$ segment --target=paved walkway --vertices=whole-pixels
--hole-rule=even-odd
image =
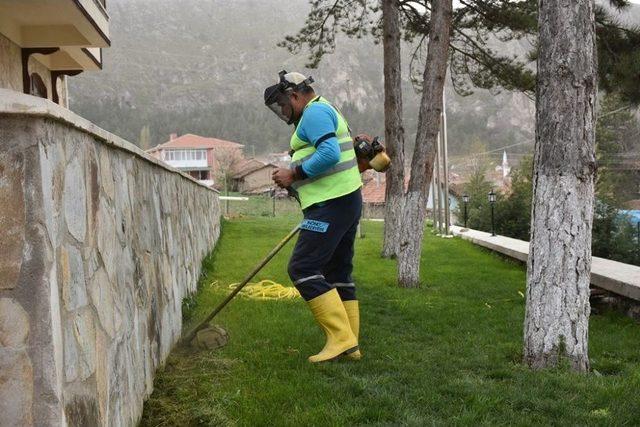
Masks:
[[[614,293],[640,301],[640,267],[622,263],[598,257],[593,257],[592,263],[591,282],[594,286],[602,288]],[[493,236],[489,233],[471,229],[466,229],[456,226],[451,227],[454,235],[510,257],[526,262],[529,250],[529,242],[502,236]]]

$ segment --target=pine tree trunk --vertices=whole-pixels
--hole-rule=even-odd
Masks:
[[[545,1],[539,0],[539,50],[537,84],[536,143],[534,165],[534,189],[532,213],[532,231],[527,280],[527,295],[524,331],[524,362],[535,369],[557,366],[560,357],[566,356],[575,371],[589,370],[588,347],[589,291],[591,260],[591,235],[596,164],[595,157],[595,124],[594,105],[597,88],[597,73],[593,0],[574,2]]]
[[[429,188],[433,173],[433,167],[442,111],[443,93],[448,56],[452,13],[452,0],[432,0],[431,15],[427,57],[423,78],[423,90],[420,107],[416,143],[411,166],[411,176],[407,193],[405,197],[402,218],[401,235],[398,254],[398,282],[401,287],[419,287],[420,259]]]
[[[400,224],[404,191],[404,133],[402,113],[400,22],[399,21],[399,0],[383,0],[383,41],[384,63],[384,94],[385,138],[386,150],[392,161],[391,167],[386,173],[386,192],[384,238],[382,257],[396,257],[400,234]]]

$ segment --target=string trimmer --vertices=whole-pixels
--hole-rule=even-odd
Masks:
[[[191,343],[198,333],[200,331],[207,327],[209,323],[243,288],[293,237],[297,234],[300,229],[300,223],[286,236],[278,244],[259,264],[255,266],[253,270],[249,273],[239,285],[235,287],[231,293],[200,323],[182,339],[182,344],[187,344]]]

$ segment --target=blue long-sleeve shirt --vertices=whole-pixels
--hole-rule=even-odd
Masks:
[[[338,140],[336,136],[336,132],[338,125],[338,117],[334,110],[327,104],[316,102],[312,102],[304,111],[301,121],[296,130],[297,135],[300,139],[313,145],[316,149],[312,156],[301,164],[301,168],[305,175],[309,177],[313,177],[322,173],[328,170],[339,162],[341,152]]]

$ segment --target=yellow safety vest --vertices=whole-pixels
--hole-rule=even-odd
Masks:
[[[330,169],[316,176],[293,182],[292,187],[298,192],[302,210],[314,204],[337,198],[355,191],[362,186],[362,183],[352,139],[347,122],[337,109],[322,97],[318,97],[308,103],[305,109],[313,102],[318,102],[331,106],[338,118],[338,123],[335,131],[341,151],[339,162]],[[291,138],[290,145],[293,152],[291,166],[293,168],[301,164],[315,153],[316,149],[311,143],[304,141],[297,136],[297,126]],[[302,122],[302,116],[298,124]]]

